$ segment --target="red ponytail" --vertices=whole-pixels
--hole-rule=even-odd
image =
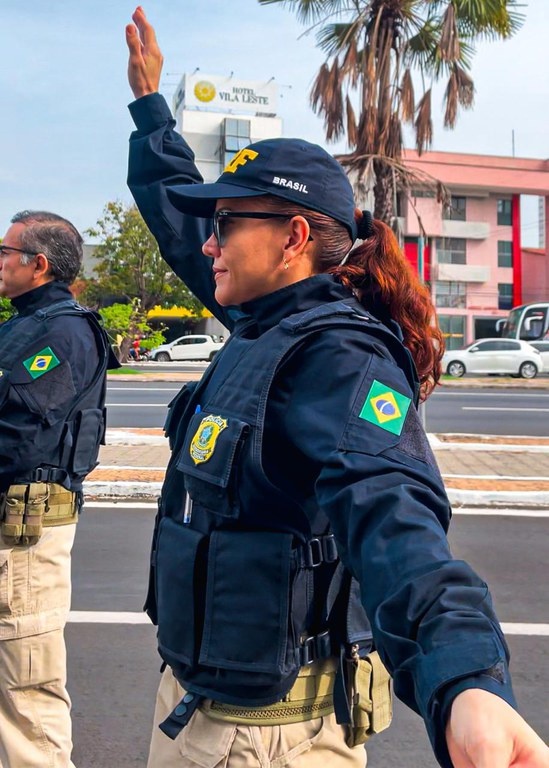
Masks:
[[[425,400],[439,381],[441,374],[441,360],[444,350],[443,336],[437,324],[435,310],[427,287],[421,283],[403,254],[391,229],[381,221],[373,220],[374,235],[352,250],[344,264],[329,270],[332,274],[338,275],[343,284],[358,293],[362,304],[375,314],[381,315],[379,319],[390,318],[398,323],[403,333],[405,346],[410,350],[418,372],[421,384],[421,399]]]

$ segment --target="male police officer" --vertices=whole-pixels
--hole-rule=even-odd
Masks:
[[[9,298],[18,313],[0,327],[0,758],[3,768],[58,768],[72,766],[70,702],[66,689],[66,653],[63,632],[70,604],[70,558],[82,496],[82,480],[95,465],[105,426],[104,407],[107,366],[117,367],[105,334],[93,314],[76,304],[68,287],[78,275],[82,259],[82,237],[70,222],[50,212],[26,211],[16,214],[0,245],[0,295]]]

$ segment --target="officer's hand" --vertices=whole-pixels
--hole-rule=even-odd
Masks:
[[[163,57],[157,43],[154,29],[147,21],[143,9],[139,5],[132,16],[134,23],[126,26],[126,39],[129,50],[128,79],[135,98],[159,91],[160,78],[163,62]]]
[[[534,731],[514,709],[501,698],[489,692],[479,689],[469,689],[459,694],[453,702],[446,732],[447,744],[454,768],[547,768],[549,764],[549,749]]]

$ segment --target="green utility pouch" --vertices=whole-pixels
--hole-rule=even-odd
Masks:
[[[352,724],[348,726],[346,742],[350,748],[366,742],[371,736],[388,728],[392,719],[392,700],[391,679],[380,658],[376,651],[372,651],[367,657],[348,660],[349,683],[352,696]]]
[[[35,544],[39,541],[43,527],[43,520],[49,495],[49,488],[47,483],[33,483],[29,484],[15,484],[10,486],[5,493],[0,496],[0,513],[1,525],[0,529],[3,542],[9,546],[27,546]]]

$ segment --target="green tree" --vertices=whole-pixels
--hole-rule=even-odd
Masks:
[[[474,84],[469,74],[475,43],[480,40],[507,39],[521,27],[523,17],[517,10],[520,0],[259,0],[260,4],[278,3],[292,8],[300,21],[316,32],[318,46],[326,53],[327,59],[318,72],[311,91],[311,103],[314,111],[324,117],[326,139],[332,142],[345,136],[351,153],[338,159],[355,171],[358,189],[373,189],[375,202],[374,216],[392,225],[394,218],[395,187],[405,187],[416,181],[402,164],[403,124],[410,124],[414,129],[417,149],[420,153],[429,147],[432,139],[432,90],[435,82],[446,79],[444,126],[454,129],[459,108],[469,109],[473,106]],[[420,94],[414,93],[419,81]]]
[[[14,315],[16,311],[9,299],[0,296],[0,323],[4,322]]]
[[[127,304],[116,303],[99,310],[105,326],[113,340],[118,351],[119,361],[127,362],[132,342],[137,336],[142,338],[140,346],[145,349],[151,349],[165,342],[165,338],[161,331],[152,329],[146,318],[146,313],[141,306],[138,298]]]
[[[106,204],[103,214],[94,227],[87,230],[86,234],[100,240],[94,251],[94,257],[97,261],[94,271],[97,278],[89,282],[81,298],[84,304],[100,307],[108,296],[128,301],[138,298],[143,313],[157,305],[163,307],[180,306],[190,310],[194,314],[199,315],[203,307],[162,259],[156,242],[147,227],[136,206],[115,201]]]

